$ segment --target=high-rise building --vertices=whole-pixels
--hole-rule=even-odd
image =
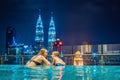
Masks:
[[[35,41],[37,49],[39,49],[43,47],[44,47],[44,34],[43,25],[40,13],[39,14],[39,15],[36,26],[36,32]],[[39,10],[39,12],[40,12],[40,11]]]
[[[15,30],[12,26],[8,26],[6,32],[6,48],[9,49],[7,48],[15,42],[14,39],[15,34]]]
[[[87,42],[83,42],[83,45],[81,45],[81,50],[80,50],[82,54],[87,53],[91,53],[92,51],[92,45],[91,45]]]
[[[54,41],[56,41],[56,32],[55,25],[53,17],[53,13],[51,13],[51,17],[49,25],[49,27],[48,31],[49,29],[48,34],[48,51],[51,52],[52,50],[52,46]]]
[[[103,44],[103,54],[106,54],[108,52],[108,48],[107,44]]]

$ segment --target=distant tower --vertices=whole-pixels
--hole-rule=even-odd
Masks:
[[[6,32],[6,50],[8,55],[10,51],[10,46],[15,45],[16,45],[15,39],[14,35],[15,37],[15,28],[11,27],[13,26],[8,26]]]
[[[35,41],[37,49],[39,49],[43,47],[44,47],[44,34],[43,25],[40,13],[40,9],[39,11],[39,15],[36,26],[36,32]]]
[[[11,26],[8,26],[6,32],[6,48],[10,48],[8,47],[13,44],[14,40],[15,33],[15,29]]]
[[[54,41],[56,41],[56,35],[55,24],[53,18],[53,13],[51,13],[51,17],[49,25],[48,38],[48,51],[51,52],[52,50],[52,46]]]

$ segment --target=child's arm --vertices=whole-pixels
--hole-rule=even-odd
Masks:
[[[53,57],[52,59],[52,65],[56,64],[55,63],[55,61]]]
[[[62,64],[65,65],[67,64],[61,59],[62,60]]]
[[[63,64],[66,65],[66,64],[63,60]]]

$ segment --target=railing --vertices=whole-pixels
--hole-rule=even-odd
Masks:
[[[88,52],[92,53],[94,52],[97,53],[101,54],[104,53],[108,53],[108,54],[112,53],[110,54],[114,53],[112,54],[116,53],[114,54],[120,53],[120,44],[102,44],[94,45],[90,44],[92,45],[88,44],[84,44],[86,45],[79,45],[67,46],[63,46],[63,50],[62,53],[66,53],[73,54],[77,51],[79,50],[81,53],[86,53],[86,52],[90,53]]]
[[[84,54],[79,56],[82,56],[84,65],[120,65],[120,54]],[[0,64],[21,64],[19,65],[23,64],[22,65],[26,64],[27,61],[30,60],[33,55],[9,55],[5,56],[1,55],[0,58]],[[63,54],[62,60],[63,59],[66,63],[68,65],[73,65],[74,64],[74,60],[73,62],[75,55],[76,54]],[[51,59],[50,55],[49,57],[49,61]]]

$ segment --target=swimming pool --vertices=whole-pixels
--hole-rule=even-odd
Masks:
[[[46,66],[41,66],[34,68],[30,68],[20,65],[0,65],[0,80],[120,80],[120,66],[68,66],[62,67]]]

